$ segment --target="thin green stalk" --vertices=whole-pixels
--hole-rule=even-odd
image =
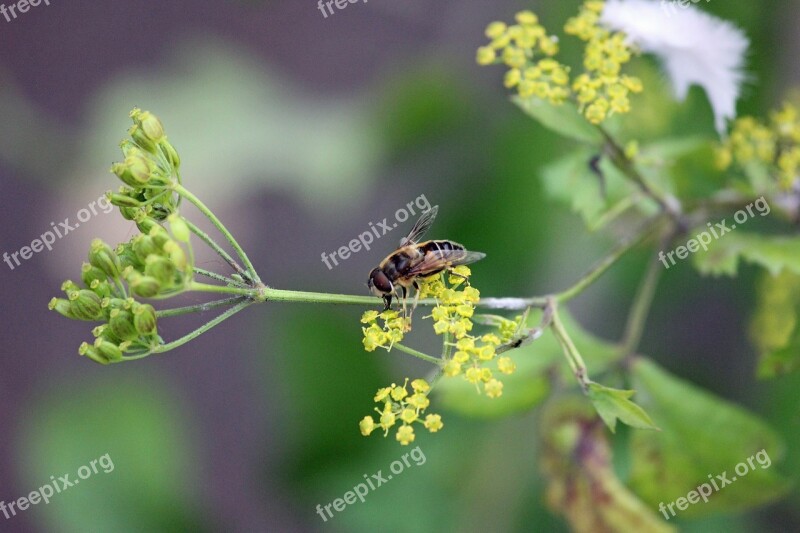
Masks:
[[[234,269],[234,271],[241,275],[247,275],[246,271],[215,241],[206,233],[185,217],[181,217],[192,232],[196,235],[211,248]]]
[[[433,364],[440,366],[443,364],[443,361],[437,358],[428,355],[403,345],[401,344],[397,343],[392,346],[401,351]]]
[[[638,348],[644,329],[649,311],[651,307],[662,268],[656,256],[651,259],[648,265],[645,275],[637,290],[633,304],[630,310],[621,344],[621,351],[624,357],[630,355]]]
[[[243,288],[213,285],[192,281],[188,286],[187,290],[215,293],[222,293],[246,296],[253,298],[257,295],[257,289],[249,289]]]
[[[247,288],[247,286],[240,282],[226,276],[221,275],[198,267],[194,267],[194,272],[198,274],[202,275],[215,280],[234,285],[241,288]]]
[[[655,224],[653,219],[644,224],[643,229],[632,236],[627,238],[622,241],[605,257],[599,261],[571,287],[557,294],[555,299],[559,302],[566,302],[579,294],[600,277],[604,273],[626,253],[639,244],[648,238],[655,228]]]
[[[256,283],[262,283],[257,274],[253,265],[248,257],[242,248],[233,236],[216,216],[203,202],[187,189],[179,184],[174,185],[175,191],[192,203],[203,213],[226,238],[242,261],[251,277]]]
[[[174,341],[157,347],[153,349],[152,353],[159,353],[168,351],[178,347],[190,341],[204,333],[238,312],[254,302],[246,300],[227,310],[223,313],[197,329],[186,335]]]
[[[567,360],[572,370],[584,392],[588,390],[589,380],[585,363],[576,347],[566,331],[559,317],[558,311],[555,307],[553,310],[551,326],[556,337],[563,350]]]
[[[241,296],[233,296],[235,297],[226,298],[205,303],[177,308],[161,310],[156,310],[156,316],[159,318],[165,318],[198,312],[202,312],[221,307],[229,306],[243,301],[247,297]]]

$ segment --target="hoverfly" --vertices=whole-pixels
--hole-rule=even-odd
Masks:
[[[418,242],[431,226],[438,212],[438,206],[434,206],[421,215],[407,236],[401,239],[399,248],[384,259],[379,266],[370,272],[367,285],[373,294],[383,299],[385,306],[384,310],[388,310],[395,295],[402,301],[405,316],[406,299],[410,286],[416,290],[413,310],[416,306],[419,296],[419,286],[415,278],[425,278],[460,265],[470,264],[485,257],[485,253],[469,251],[462,245],[448,240],[435,240]],[[402,296],[396,292],[400,289]]]

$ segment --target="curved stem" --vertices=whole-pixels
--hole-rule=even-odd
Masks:
[[[181,217],[192,232],[196,235],[211,248],[239,274],[249,277],[244,269],[215,241],[206,233],[186,218],[187,217]]]
[[[249,258],[233,236],[216,216],[203,202],[187,189],[179,184],[174,185],[174,190],[197,207],[214,225],[226,238],[241,259],[252,279],[257,283],[261,282]]]
[[[655,222],[660,217],[657,217],[645,223],[642,230],[620,242],[607,256],[599,261],[580,279],[571,287],[557,294],[556,298],[558,302],[564,302],[569,300],[578,295],[604,273],[622,256],[630,250],[648,238],[655,228]]]
[[[165,318],[198,312],[202,312],[217,308],[236,304],[243,301],[247,297],[241,296],[233,296],[235,297],[226,298],[205,303],[177,308],[161,310],[156,311],[156,318]]]
[[[638,347],[643,333],[647,318],[655,293],[662,269],[656,255],[649,263],[644,277],[637,290],[633,304],[630,310],[621,344],[621,351],[624,357],[632,354]]]
[[[194,272],[201,275],[208,277],[212,279],[236,286],[242,288],[247,288],[247,286],[233,279],[198,267],[194,267]]]
[[[556,337],[563,350],[569,364],[584,392],[588,390],[589,380],[585,363],[576,347],[566,331],[560,319],[557,308],[553,307],[552,320],[551,326]]]
[[[443,364],[443,361],[437,358],[428,355],[403,345],[401,344],[397,343],[392,346],[401,351],[433,364],[440,366]]]
[[[154,348],[151,353],[160,353],[168,351],[178,347],[194,339],[243,309],[254,302],[248,300],[242,302],[231,308],[194,331],[172,342]]]

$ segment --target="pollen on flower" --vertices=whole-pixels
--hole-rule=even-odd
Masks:
[[[749,116],[741,117],[734,122],[728,138],[716,149],[715,162],[719,169],[724,170],[735,164],[744,169],[756,166],[763,168],[771,175],[780,189],[790,190],[800,176],[800,118],[797,107],[791,102],[785,102],[781,108],[771,112],[768,123]]]
[[[371,352],[380,347],[391,350],[392,346],[402,340],[408,324],[407,319],[400,317],[397,311],[387,310],[380,313],[373,310],[364,312],[361,318],[361,323],[368,327],[362,327],[362,331],[364,336],[362,342],[366,351]],[[379,319],[382,323],[382,326],[378,324]]]
[[[411,395],[408,389],[409,380],[405,379],[404,384],[400,386],[396,384],[379,389],[375,395],[373,400],[381,406],[374,409],[378,414],[378,422],[371,416],[365,416],[359,423],[359,428],[362,435],[368,436],[379,427],[383,430],[385,437],[389,434],[390,429],[399,424],[395,434],[396,440],[405,446],[414,441],[415,435],[413,425],[419,423],[432,432],[438,431],[442,426],[440,415],[428,414],[423,422],[422,417],[430,404],[428,396],[431,390],[430,384],[425,379],[416,379],[411,382]]]
[[[527,10],[516,13],[515,19],[517,23],[509,26],[502,22],[492,22],[486,27],[485,35],[491,40],[489,44],[478,49],[476,56],[478,64],[483,65],[495,64],[495,55],[500,56],[502,62],[509,68],[504,79],[504,85],[508,88],[516,88],[521,97],[538,97],[556,104],[562,103],[570,94],[566,88],[569,78],[569,69],[551,58],[558,53],[558,38],[548,35],[535,14]]]

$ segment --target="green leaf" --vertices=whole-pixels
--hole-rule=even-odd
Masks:
[[[474,385],[459,376],[452,378],[443,377],[436,386],[437,404],[466,416],[484,418],[497,418],[528,410],[539,404],[550,393],[549,371],[553,368],[561,369],[565,383],[575,383],[575,379],[564,360],[561,347],[549,331],[545,331],[541,337],[530,344],[503,354],[512,358],[518,367],[512,375],[501,375],[497,376],[504,384],[503,393],[499,398],[491,399],[478,393]],[[558,311],[562,321],[585,360],[590,372],[601,373],[618,355],[616,347],[584,331],[563,308]],[[536,327],[541,319],[541,311],[530,312],[528,323],[529,327]]]
[[[609,388],[594,382],[590,382],[588,390],[588,395],[598,413],[610,430],[615,433],[617,419],[632,427],[643,429],[658,429],[646,412],[637,404],[629,400],[636,392],[632,390],[622,390]]]
[[[589,149],[579,149],[569,155],[546,166],[541,173],[545,192],[552,198],[570,206],[573,211],[581,215],[587,225],[591,227],[607,211],[614,208],[615,204],[631,194],[636,190],[635,186],[628,182],[610,161],[604,158],[599,161],[600,175],[592,170],[590,163],[595,154]]]
[[[527,114],[536,120],[545,127],[565,137],[579,141],[599,145],[602,141],[602,136],[597,128],[590,124],[578,111],[574,104],[566,102],[560,105],[555,105],[535,97],[525,98],[514,96],[511,100]]]
[[[729,232],[719,236],[718,240],[712,239],[706,250],[699,249],[693,256],[693,263],[695,267],[701,274],[717,276],[724,275],[735,276],[738,270],[739,262],[744,261],[758,265],[775,275],[786,269],[796,274],[800,274],[800,237],[766,236],[755,234]],[[729,228],[734,229],[732,225],[728,224]]]
[[[784,446],[778,435],[765,423],[747,411],[669,374],[654,363],[644,359],[636,359],[631,367],[634,384],[639,393],[639,402],[659,422],[662,432],[634,432],[631,437],[631,487],[646,501],[654,506],[683,497],[703,484],[708,483],[718,475],[726,475],[729,480],[738,479],[708,496],[708,503],[692,505],[680,511],[680,516],[698,516],[718,512],[738,511],[777,499],[784,493],[788,485],[773,463],[782,457]],[[748,471],[743,473],[743,463]]]
[[[798,315],[800,311],[800,276],[788,271],[784,271],[776,277],[764,273],[758,283],[758,304],[750,325],[750,336],[759,353],[759,362],[756,373],[760,379],[770,378],[800,370],[800,328],[798,328]]]

